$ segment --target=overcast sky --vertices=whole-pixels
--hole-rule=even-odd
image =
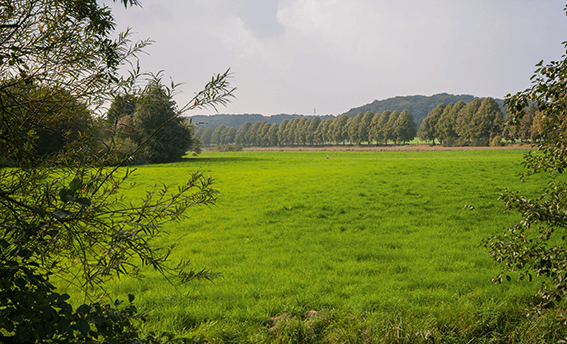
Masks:
[[[563,11],[565,0],[346,0],[141,0],[143,8],[124,9],[108,0],[104,0],[113,8],[119,31],[131,26],[134,39],[150,38],[155,41],[140,59],[142,69],[154,72],[163,70],[167,81],[184,83],[175,99],[182,106],[215,74],[230,68],[233,73],[231,84],[237,88],[236,97],[227,108],[219,107],[219,113],[302,114],[338,114],[373,101],[397,96],[416,95],[431,95],[442,92],[500,98],[529,87],[529,80],[538,61],[559,60],[565,51],[561,43],[567,39],[567,18]],[[215,111],[198,111],[188,114],[209,114]]]

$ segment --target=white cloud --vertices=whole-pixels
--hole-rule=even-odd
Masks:
[[[144,9],[123,10],[113,4],[120,28],[131,25],[141,38],[151,37],[157,43],[147,51],[151,56],[143,58],[142,65],[153,71],[163,69],[177,81],[187,83],[183,88],[186,93],[178,98],[181,103],[202,87],[212,74],[231,67],[235,74],[234,85],[238,88],[236,101],[225,112],[257,112],[265,114],[302,112],[311,113],[316,105],[318,113],[339,113],[374,100],[400,95],[446,92],[498,97],[527,87],[536,62],[560,57],[567,22],[562,11],[564,4],[557,0],[528,1],[448,0],[429,1],[407,0],[207,0],[143,0]]]

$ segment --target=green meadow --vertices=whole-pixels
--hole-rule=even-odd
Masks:
[[[143,326],[146,330],[168,331],[180,336],[197,336],[213,342],[351,343],[443,341],[448,342],[482,342],[509,333],[534,333],[529,326],[536,326],[525,313],[538,285],[529,282],[491,283],[501,269],[479,244],[520,217],[505,211],[498,194],[507,187],[535,195],[545,182],[541,175],[520,184],[521,160],[526,150],[498,150],[390,152],[318,151],[272,152],[252,151],[219,153],[207,152],[181,163],[138,167],[132,179],[137,185],[128,196],[134,198],[157,183],[182,184],[191,172],[199,169],[214,178],[219,195],[216,206],[192,208],[182,222],[168,224],[164,229],[167,233],[155,243],[159,246],[175,245],[171,264],[188,259],[193,270],[207,269],[215,274],[211,281],[197,280],[181,286],[148,269],[143,279],[120,279],[106,287],[111,294],[125,300],[128,293],[136,296],[135,304],[149,319]],[[541,336],[552,336],[555,330],[549,329]]]

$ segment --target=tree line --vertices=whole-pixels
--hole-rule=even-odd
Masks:
[[[247,122],[238,128],[227,126],[223,124],[213,129],[209,127],[204,129],[200,128],[195,131],[196,138],[205,146],[216,145],[273,146],[316,145],[355,144],[375,142],[382,144],[389,142],[401,143],[413,140],[416,134],[416,126],[413,116],[409,110],[399,111],[385,111],[380,113],[373,113],[369,111],[364,114],[360,113],[350,119],[346,114],[340,116],[324,119],[316,116],[299,118],[291,120],[285,119],[279,124],[265,121],[253,123]]]
[[[461,145],[486,146],[490,143],[497,144],[501,141],[503,129],[502,123],[504,118],[503,114],[499,106],[493,98],[488,97],[484,99],[478,98],[467,104],[461,101],[447,105],[443,103],[439,104],[435,109],[431,111],[423,121],[417,133],[418,137],[424,141],[431,141],[434,143],[441,143],[448,146]]]
[[[407,109],[413,114],[418,128],[421,124],[424,118],[439,104],[443,103],[447,104],[462,101],[468,104],[478,97],[471,95],[464,95],[466,94],[457,95],[445,93],[435,94],[436,95],[426,96],[421,95],[401,96],[380,100],[376,100],[371,103],[351,109],[345,113],[348,117],[353,117],[360,112],[365,113],[368,111],[376,113],[377,112],[381,113],[386,110],[392,111],[397,110],[401,111]],[[503,100],[499,99],[495,99],[498,104],[503,108],[502,105]]]
[[[467,104],[461,101],[446,105],[442,103],[429,113],[422,123],[417,133],[418,137],[424,141],[430,141],[448,146],[458,146],[470,145],[474,146],[501,145],[503,139],[509,142],[534,143],[540,141],[544,126],[544,119],[542,114],[533,103],[523,109],[524,115],[516,125],[505,125],[504,116],[500,109],[499,104],[492,98],[486,98],[482,100],[478,98]]]
[[[405,143],[417,137],[422,141],[449,146],[475,146],[502,145],[504,140],[515,142],[537,142],[541,137],[543,117],[533,104],[527,107],[520,123],[515,126],[504,126],[504,115],[498,102],[493,98],[488,97],[483,99],[477,98],[468,103],[462,101],[446,104],[441,102],[425,117],[418,130],[411,112],[407,109],[401,112],[387,110],[380,113],[365,112],[350,118],[346,114],[326,119],[318,117],[306,117],[284,120],[279,124],[266,121],[252,123],[248,121],[239,127],[230,127],[223,124],[214,128],[208,127],[195,129],[195,140],[206,147],[216,145],[267,146],[296,146],[350,144],[370,144]]]

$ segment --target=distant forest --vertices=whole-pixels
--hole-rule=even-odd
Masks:
[[[504,116],[500,106],[495,99],[489,97],[484,99],[476,98],[468,104],[463,101],[447,104],[441,103],[428,113],[418,129],[413,115],[408,109],[378,112],[368,111],[349,118],[345,113],[340,116],[323,119],[317,116],[300,117],[292,119],[285,119],[280,123],[271,123],[265,120],[253,123],[249,121],[238,127],[229,127],[223,124],[213,129],[209,127],[204,128],[198,127],[195,131],[195,138],[206,147],[230,145],[245,146],[293,146],[350,144],[383,145],[391,143],[397,144],[412,141],[417,135],[421,141],[443,144],[449,146],[471,145],[476,146],[501,145],[504,139],[510,141],[531,141],[539,139],[537,135],[541,117],[532,105],[519,126],[503,127]]]
[[[393,111],[402,111],[407,108],[413,115],[418,128],[422,122],[432,110],[436,108],[441,103],[445,104],[456,103],[462,101],[467,104],[479,98],[471,95],[454,95],[446,93],[436,94],[437,95],[427,96],[418,95],[410,96],[400,96],[383,100],[376,100],[372,103],[351,109],[345,113],[349,118],[355,116],[359,113],[365,113],[369,111],[375,113],[381,113],[386,110]],[[504,113],[503,99],[494,98],[495,102],[499,105],[500,109]]]
[[[353,118],[360,113],[364,114],[368,112],[377,113],[381,113],[385,111],[397,111],[401,112],[406,109],[411,112],[418,128],[427,115],[441,103],[448,104],[462,101],[467,104],[478,98],[472,95],[455,95],[444,93],[428,96],[417,95],[411,96],[400,96],[383,100],[376,100],[371,103],[355,108],[353,108],[344,113],[349,118]],[[287,114],[282,114],[270,116],[266,116],[259,114],[240,114],[236,115],[224,114],[219,114],[210,116],[202,115],[189,116],[193,124],[198,124],[203,130],[209,127],[213,130],[221,125],[238,128],[248,121],[252,124],[265,121],[271,124],[280,124],[284,119],[291,120],[305,117],[310,118],[315,117],[311,115]],[[318,115],[318,117],[324,120],[334,117],[333,115]],[[503,99],[494,99],[503,111]]]

